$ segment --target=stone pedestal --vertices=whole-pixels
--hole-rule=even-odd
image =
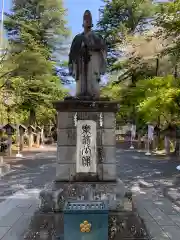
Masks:
[[[90,181],[116,181],[116,167],[115,148],[116,144],[115,129],[115,116],[117,109],[117,103],[112,102],[108,101],[91,101],[69,100],[58,102],[55,104],[58,114],[57,135],[58,133],[57,148],[57,164],[56,181],[81,181],[85,180],[82,175],[80,177],[76,172],[76,155],[77,127],[76,125],[78,120],[92,120],[96,123],[97,131],[96,135],[97,135],[96,145],[97,147],[96,155],[97,163],[97,174],[92,178],[89,176]]]
[[[64,100],[66,101],[56,102],[55,105],[57,112],[58,121],[57,126],[57,155],[56,176],[55,181],[44,189],[40,194],[40,206],[43,211],[62,211],[66,200],[88,200],[88,201],[103,200],[107,201],[109,206],[110,210],[122,210],[124,207],[124,200],[126,193],[126,189],[121,181],[117,179],[116,168],[116,141],[115,128],[116,126],[115,115],[118,108],[117,103],[108,101],[72,100]],[[82,151],[84,151],[82,129],[88,132],[88,128],[92,130],[87,133],[91,136],[89,147],[84,149],[90,149],[91,154],[90,165],[83,165],[82,156],[88,156],[88,153],[81,156]]]
[[[124,206],[124,201],[126,197],[127,193],[126,189],[124,186],[123,182],[118,179],[116,182],[74,182],[70,183],[66,182],[54,182],[46,186],[46,187],[40,194],[40,207],[42,211],[48,212],[53,211],[58,212],[63,210],[65,202],[69,200],[79,200],[94,201],[98,200],[107,201],[110,210],[118,211],[123,210]],[[131,194],[127,196],[131,199],[131,195]]]

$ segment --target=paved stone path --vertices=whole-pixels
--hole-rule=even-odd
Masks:
[[[117,169],[119,176],[124,182],[126,186],[132,189],[134,194],[133,201],[138,213],[144,221],[153,240],[180,240],[180,209],[177,205],[176,201],[173,203],[167,195],[173,193],[169,190],[177,173],[176,167],[180,163],[177,161],[158,160],[153,156],[148,157],[143,154],[133,151],[117,149]],[[28,227],[31,218],[37,208],[39,191],[43,188],[45,184],[51,182],[54,177],[55,171],[55,157],[56,153],[52,151],[39,154],[36,158],[18,160],[13,162],[12,165],[13,172],[10,174],[3,177],[0,181],[0,240],[19,240],[24,239],[23,237],[24,233]],[[165,193],[164,189],[168,189],[165,198],[163,194]]]
[[[15,160],[11,162],[11,168],[13,171],[9,174],[5,176],[0,179],[0,239],[5,240],[19,240],[24,239],[24,234],[28,227],[32,217],[38,207],[39,200],[38,198],[40,190],[48,183],[52,181],[55,173],[55,160],[56,152],[53,151],[49,152],[43,152],[38,154],[35,158],[29,155],[27,159]]]
[[[174,192],[172,192],[172,186],[174,179],[177,174],[176,166],[179,165],[179,162],[174,160],[172,161],[167,161],[167,159],[162,159],[160,160],[154,156],[145,156],[144,153],[139,153],[135,151],[123,150],[117,149],[117,155],[118,171],[121,178],[124,182],[133,192],[133,199],[134,207],[140,216],[144,221],[145,225],[153,240],[176,240],[180,239],[180,207],[177,205],[178,201],[171,201],[172,194],[177,191],[177,185],[174,186]]]

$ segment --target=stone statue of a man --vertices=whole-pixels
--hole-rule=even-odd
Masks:
[[[105,74],[106,68],[106,55],[107,57],[106,47],[105,43],[101,36],[98,35],[92,31],[92,18],[90,10],[86,10],[83,17],[83,26],[84,30],[83,33],[76,35],[73,41],[70,49],[69,58],[69,71],[70,75],[74,77],[76,81],[76,96],[88,96],[98,98],[100,94],[100,88],[99,84],[101,75]]]

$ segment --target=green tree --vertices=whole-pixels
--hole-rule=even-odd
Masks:
[[[163,4],[159,6],[159,13],[157,14],[156,23],[155,23],[159,28],[159,35],[163,36],[163,38],[166,39],[166,43],[167,42],[164,54],[170,54],[171,56],[171,62],[172,60],[174,66],[173,71],[175,78],[179,77],[178,76],[178,72],[180,56],[180,40],[179,36],[180,28],[180,17],[179,13],[180,9],[180,0],[176,0],[172,2],[171,1]]]
[[[52,101],[64,97],[65,93],[60,82],[60,80],[55,71],[55,62],[52,61],[53,53],[55,50],[59,49],[68,33],[66,26],[65,16],[65,12],[62,1],[58,0],[54,1],[41,0],[37,1],[36,0],[20,1],[16,0],[14,3],[11,14],[7,15],[7,19],[5,23],[5,26],[8,33],[11,53],[9,59],[15,66],[11,75],[14,86],[15,94],[21,96],[21,100],[18,105],[19,109],[29,112],[29,124],[35,124],[37,119],[36,117],[40,108],[44,107],[46,109],[52,109]],[[49,111],[53,114],[55,112]]]
[[[169,56],[163,56],[162,53],[164,49],[165,40],[161,37],[157,38],[156,35],[157,29],[153,29],[144,34],[128,37],[126,41],[127,43],[126,47],[126,51],[124,55],[124,59],[119,58],[114,64],[113,67],[114,70],[124,70],[119,72],[118,80],[117,78],[116,81],[118,83],[124,80],[130,79],[131,84],[134,86],[139,79],[147,78],[157,76],[164,76],[171,73],[172,65],[169,60]]]
[[[125,123],[132,120],[136,122],[137,128],[144,126],[149,122],[156,124],[163,129],[170,123],[174,122],[177,123],[180,116],[180,90],[178,71],[179,73],[180,42],[179,38],[180,26],[180,0],[170,1],[168,3],[152,4],[152,1],[141,1],[140,9],[138,5],[139,1],[132,1],[114,0],[110,1],[105,1],[105,6],[102,10],[102,15],[99,24],[100,30],[107,40],[110,53],[109,55],[114,57],[109,63],[111,72],[111,76],[116,75],[102,90],[102,94],[120,102],[120,111],[117,116],[121,122]],[[150,30],[146,24],[151,17],[153,19]],[[146,6],[142,13],[141,6]]]
[[[180,104],[180,92],[179,85],[175,84],[175,80],[174,77],[169,75],[170,76],[158,77],[151,78],[144,80],[145,79],[139,80],[134,88],[130,88],[122,83],[118,85],[111,82],[106,85],[102,90],[102,95],[107,96],[111,99],[119,101],[120,105],[120,112],[118,113],[119,121],[125,123],[133,119],[132,112],[132,108],[135,107],[137,125],[144,125],[148,122],[152,122],[156,124],[159,117],[160,117],[160,123],[162,128],[173,121],[178,121],[179,116],[180,112],[179,108]]]
[[[100,11],[101,15],[100,19],[98,23],[98,28],[100,32],[106,41],[110,52],[114,55],[111,54],[111,63],[117,56],[117,50],[116,48],[118,43],[123,43],[127,35],[132,35],[138,31],[143,31],[147,23],[152,16],[153,7],[154,7],[151,0],[139,0],[135,1],[119,0],[104,0],[105,5]]]
[[[26,34],[31,34],[32,38],[39,42],[44,46],[48,47],[49,52],[52,54],[55,49],[57,50],[64,49],[62,45],[64,41],[64,37],[68,36],[69,32],[66,26],[66,19],[65,21],[66,12],[63,6],[63,0],[27,0],[18,1],[20,0],[15,0],[13,6],[12,10],[13,14],[5,14],[9,17],[8,24],[6,24],[6,28],[8,29],[8,33],[9,37],[12,37],[14,43],[14,35],[19,35],[24,29]],[[18,37],[16,40],[18,41]]]

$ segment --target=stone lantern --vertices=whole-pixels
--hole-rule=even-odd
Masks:
[[[34,135],[36,131],[36,128],[34,126],[30,125],[29,125],[27,129],[28,131],[29,140],[28,143],[28,147],[31,148],[33,146],[34,142]]]
[[[8,136],[8,156],[11,156],[12,152],[12,135],[15,133],[16,129],[14,125],[7,123],[9,124],[6,124],[3,128],[5,129],[6,133]]]

